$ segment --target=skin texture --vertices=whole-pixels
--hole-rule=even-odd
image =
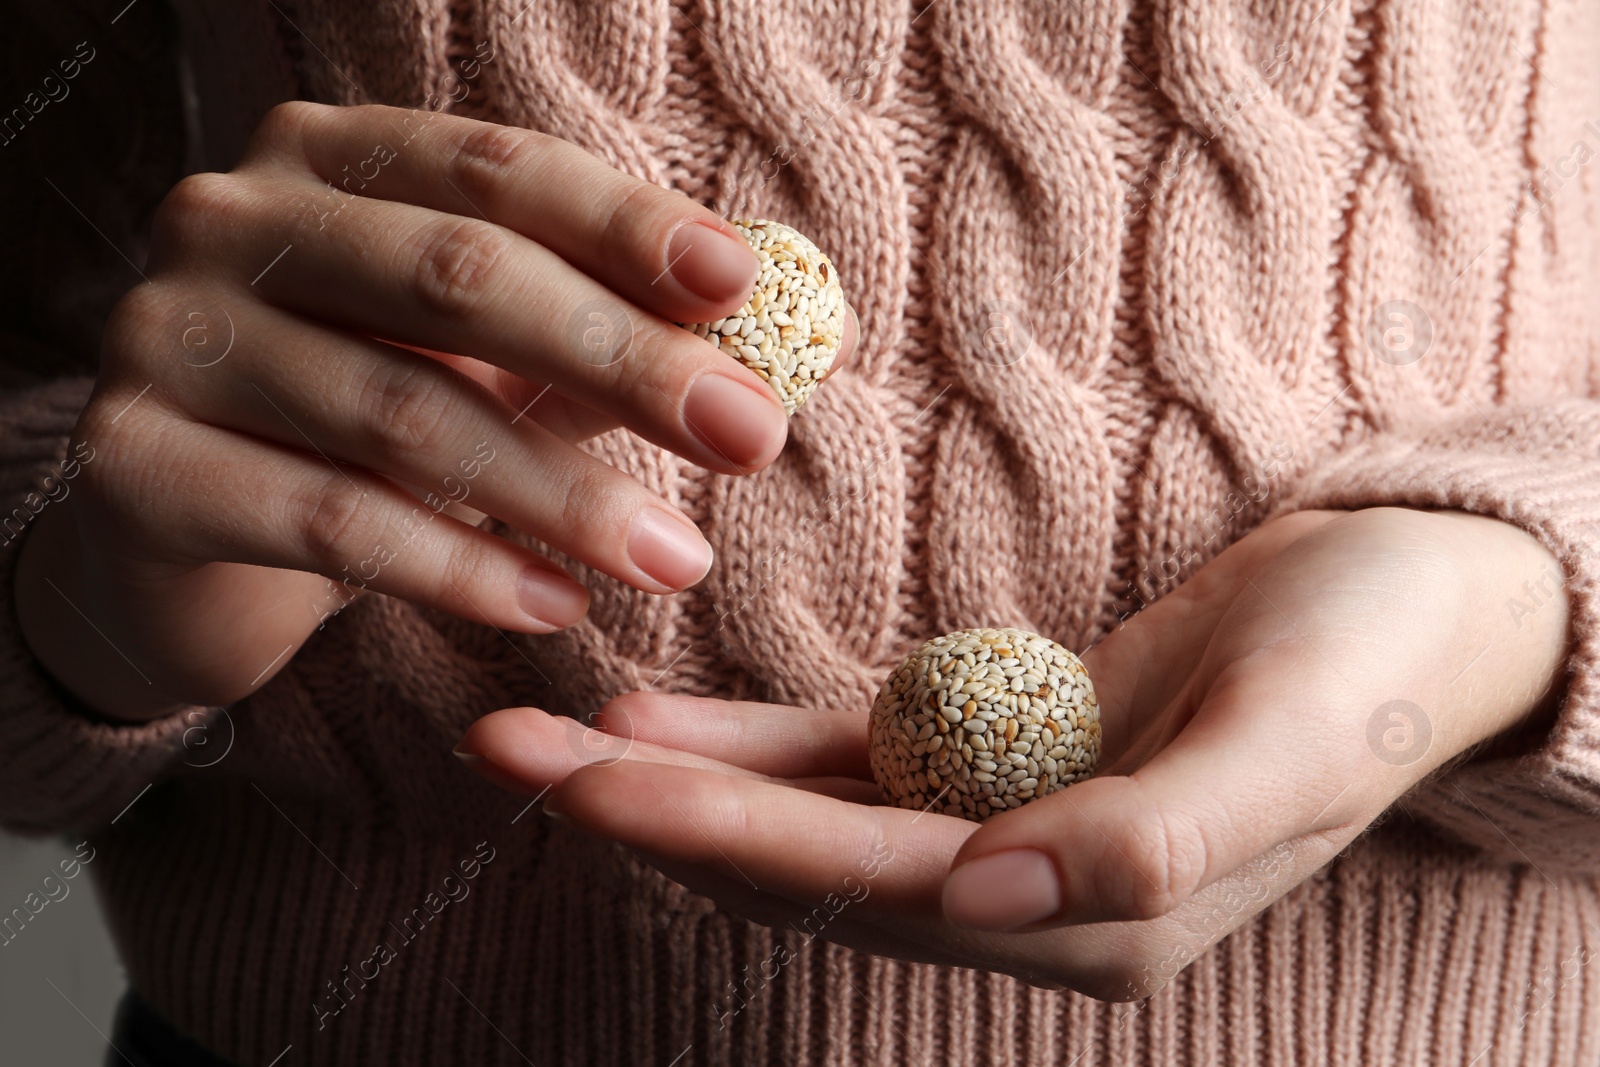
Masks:
[[[822,903],[847,898],[820,936],[881,955],[1000,971],[1039,985],[1123,1001],[1150,995],[1200,953],[1323,866],[1417,782],[1487,739],[1534,740],[1558,696],[1556,683],[1569,641],[1566,601],[1558,597],[1516,625],[1505,604],[1557,562],[1531,535],[1497,520],[1462,513],[1378,509],[1289,513],[1249,534],[1083,655],[1102,706],[1105,748],[1097,777],[982,824],[884,806],[867,767],[867,708],[823,711],[644,692],[620,695],[601,709],[593,728],[531,708],[505,709],[475,723],[457,750],[470,767],[509,790],[542,798],[545,812],[575,829],[621,842],[685,885],[752,921],[776,927],[802,923]],[[983,907],[964,899],[951,870],[995,857]],[[1047,912],[1037,913],[1041,889],[1054,888]],[[1033,888],[1028,908],[1007,902]]]
[[[116,305],[105,331],[100,375],[68,448],[94,450],[70,497],[43,513],[23,544],[15,604],[30,648],[67,689],[110,718],[145,721],[183,704],[228,705],[264,686],[318,626],[369,588],[506,630],[543,633],[576,623],[587,611],[588,591],[545,557],[476,527],[487,514],[638,589],[664,595],[697,583],[711,566],[711,548],[686,517],[643,485],[577,447],[592,436],[619,426],[719,474],[742,475],[765,468],[784,446],[787,424],[780,401],[756,375],[673,323],[716,320],[738,309],[753,288],[758,262],[730,224],[685,197],[618,172],[569,143],[543,134],[437,114],[386,159],[372,149],[415,123],[411,111],[379,107],[335,108],[295,101],[271,110],[233,172],[191,175],[167,195],[155,217],[146,280]],[[850,314],[839,361],[847,361],[860,326]]]

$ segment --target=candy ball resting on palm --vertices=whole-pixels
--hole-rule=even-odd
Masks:
[[[897,806],[981,820],[1058,790],[1093,773],[1101,751],[1100,715],[1092,683],[1079,658],[1052,640],[1024,630],[979,628],[959,631],[933,639],[918,649],[885,681],[873,705],[868,729],[871,770],[888,800]]]
[[[792,416],[827,375],[842,343],[846,304],[833,263],[806,237],[788,226],[766,220],[739,220],[732,223],[754,251],[761,265],[752,297],[733,315],[708,323],[682,325],[741,362],[770,385],[783,403],[786,413]]]

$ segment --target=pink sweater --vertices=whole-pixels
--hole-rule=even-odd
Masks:
[[[374,1064],[1442,1064],[1600,1063],[1600,974],[1588,965],[1600,926],[1600,170],[1600,9],[1574,0],[1341,0],[1269,5],[1233,0],[933,0],[597,0],[318,0],[205,4],[183,3],[207,168],[227,168],[265,106],[287,97],[425,105],[545,130],[723,211],[790,221],[833,255],[865,331],[859,359],[805,407],[777,464],[750,479],[712,475],[618,432],[590,446],[693,515],[718,551],[711,575],[684,595],[651,597],[573,564],[595,593],[587,621],[549,637],[504,634],[376,596],[333,618],[268,686],[227,711],[195,709],[140,728],[105,724],[66,704],[28,656],[9,610],[15,546],[0,555],[0,817],[22,830],[84,833],[133,984],[176,1025],[245,1063]],[[1139,1004],[1114,1006],[968,970],[901,964],[731,918],[613,846],[556,829],[457,765],[449,749],[476,715],[521,702],[582,716],[619,691],[649,687],[807,705],[869,699],[908,644],[965,625],[1024,625],[1080,649],[1277,511],[1379,505],[1467,508],[1529,529],[1563,561],[1577,636],[1557,720],[1527,751],[1490,750],[1424,785],[1340,857]],[[68,376],[0,398],[0,489],[11,514],[60,456],[89,381]],[[133,279],[79,220],[75,240]],[[84,34],[110,46],[120,29],[104,22]]]

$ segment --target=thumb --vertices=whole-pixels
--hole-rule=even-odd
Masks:
[[[1334,834],[1367,821],[1414,780],[1374,771],[1362,730],[1351,725],[1352,709],[1323,705],[1315,694],[1340,691],[1326,684],[1303,646],[1252,658],[1219,676],[1193,717],[1166,747],[1132,774],[1091,779],[994,818],[967,839],[955,857],[941,896],[945,918],[960,925],[987,930],[1037,929],[1069,924],[1153,919],[1168,913],[1195,893],[1285,841],[1313,832]]]

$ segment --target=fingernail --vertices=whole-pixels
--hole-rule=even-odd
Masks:
[[[734,465],[743,468],[754,467],[770,459],[781,449],[787,434],[787,418],[771,392],[762,393],[721,372],[707,371],[694,381],[685,400],[684,411],[685,420],[691,432],[710,448]]]
[[[1058,912],[1061,906],[1061,892],[1055,868],[1049,857],[1036,849],[1022,848],[1004,851],[975,859],[956,868],[948,877],[943,887],[942,904],[946,918],[955,924],[982,930],[1008,930],[1047,918]]]
[[[627,551],[633,563],[647,575],[670,591],[686,588],[700,581],[710,569],[713,553],[710,545],[694,526],[685,519],[658,507],[645,507],[634,516],[627,535]]]
[[[673,277],[686,288],[705,299],[719,302],[737,297],[748,297],[753,290],[760,265],[755,255],[744,241],[703,223],[689,223],[679,227],[673,235],[668,252],[669,269]]]
[[[453,750],[453,754],[466,766],[475,770],[487,762],[486,758],[480,754],[463,751],[460,748]]]
[[[586,588],[572,579],[534,565],[528,565],[518,578],[517,595],[520,608],[540,628],[535,632],[549,632],[569,626],[582,619],[587,609],[589,596]]]

